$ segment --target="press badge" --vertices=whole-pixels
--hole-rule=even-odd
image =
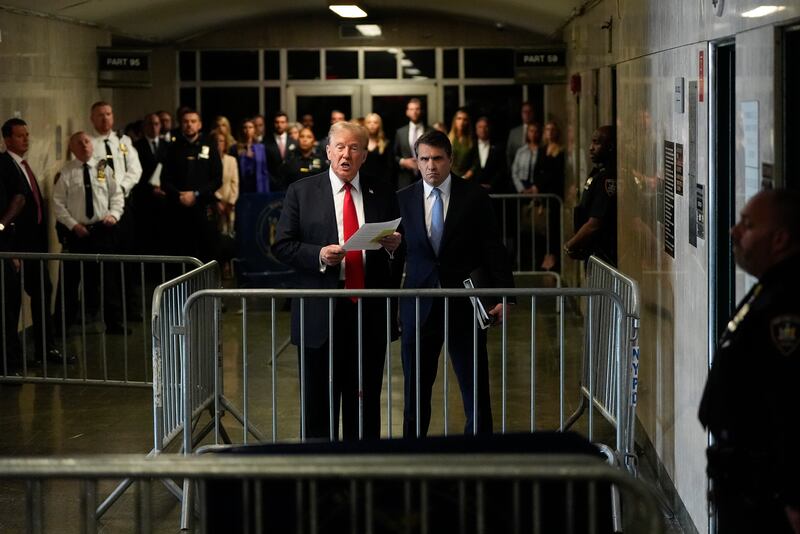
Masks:
[[[209,146],[205,145],[201,146],[201,151],[198,157],[202,159],[208,159],[210,151]]]

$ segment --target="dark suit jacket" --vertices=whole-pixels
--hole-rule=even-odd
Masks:
[[[162,139],[159,140],[156,153],[154,154],[146,137],[142,137],[133,143],[134,147],[137,150],[142,168],[142,173],[139,181],[132,193],[136,198],[140,196],[151,196],[152,186],[149,185],[149,181],[156,168],[158,163],[165,163],[169,144]]]
[[[490,287],[507,288],[514,287],[513,277],[488,194],[475,184],[451,174],[451,193],[438,258],[434,252],[428,237],[425,222],[423,181],[419,181],[403,189],[397,193],[403,224],[403,237],[407,262],[404,288],[463,288],[463,281],[469,277],[473,271],[480,269]],[[401,299],[400,314],[403,330],[413,336],[415,320],[415,299]],[[420,323],[424,322],[431,308],[431,299],[420,299]],[[453,301],[453,306],[458,305],[458,301]]]
[[[322,247],[338,243],[338,229],[329,175],[327,171],[292,183],[287,190],[272,249],[279,260],[293,267],[296,271],[295,287],[311,289],[334,289],[338,287],[340,267],[328,267],[324,272],[320,272],[319,254]],[[396,219],[399,215],[396,197],[387,183],[361,176],[365,222],[378,222]],[[366,251],[365,272],[365,288],[398,288],[402,274],[402,255],[397,253],[393,261],[384,249]],[[306,299],[304,308],[305,324],[304,329],[306,346],[316,348],[321,346],[328,340],[328,299]],[[385,340],[385,299],[363,299],[364,334]],[[300,345],[300,299],[292,299],[292,343]],[[394,328],[396,321],[391,319],[390,325]]]
[[[394,142],[394,152],[395,162],[397,166],[397,172],[395,185],[397,189],[403,188],[419,179],[419,173],[410,171],[399,166],[400,159],[404,158],[408,158],[413,156],[412,148],[408,141],[409,137],[409,124],[407,123],[396,131]],[[423,132],[426,133],[431,129],[423,124]]]
[[[491,144],[485,165],[481,167],[477,141],[471,150],[470,160],[474,162],[472,167],[473,175],[471,180],[478,184],[490,186],[489,193],[504,193],[508,192],[504,178],[505,168],[505,155],[497,145]]]
[[[285,152],[286,157],[282,158],[279,149],[272,132],[265,134],[263,141],[266,150],[267,168],[272,181],[271,186],[272,191],[285,189],[283,177],[281,174],[281,167],[283,163],[289,156],[291,152],[298,149],[293,139],[287,134],[287,140]]]
[[[7,216],[12,217],[9,221],[5,222],[6,228],[0,234],[0,251],[11,251],[15,250],[15,233],[16,219],[19,215],[19,211],[15,216],[13,211],[20,210],[24,207],[24,198],[25,189],[19,178],[16,170],[9,167],[8,163],[16,167],[15,163],[7,153],[2,153],[0,156],[0,218]],[[18,206],[19,201],[23,204]]]
[[[40,188],[40,194],[42,205],[42,223],[37,222],[38,216],[37,206],[28,180],[21,169],[14,161],[10,154],[5,152],[0,155],[0,176],[4,180],[17,179],[20,183],[20,187],[25,197],[25,204],[21,212],[16,219],[15,224],[16,228],[14,244],[17,251],[30,252],[48,252],[47,215],[47,204]]]

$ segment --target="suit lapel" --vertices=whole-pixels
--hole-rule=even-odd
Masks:
[[[326,199],[319,203],[321,210],[321,218],[325,222],[325,226],[328,230],[327,243],[338,243],[338,225],[333,198],[333,193],[330,182],[328,172],[318,174],[319,179],[317,185],[319,199]]]
[[[406,223],[404,220],[403,224],[408,226],[407,230],[409,234],[416,234],[422,236],[422,239],[426,242],[431,255],[435,257],[435,253],[429,240],[425,218],[425,205],[423,181],[419,179],[414,185],[411,196],[410,211],[410,220]]]
[[[451,185],[450,198],[444,225],[443,233],[439,251],[443,250],[445,245],[450,237],[457,229],[458,224],[463,216],[462,212],[464,208],[465,204],[463,196],[465,192],[462,187],[466,185],[459,176],[451,173]],[[478,214],[472,214],[472,216],[478,216]]]

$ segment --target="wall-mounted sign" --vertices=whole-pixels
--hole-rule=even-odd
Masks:
[[[98,65],[98,87],[151,87],[150,59],[151,50],[110,48],[97,47]]]
[[[670,141],[665,140],[663,156],[665,189],[664,192],[665,197],[664,210],[664,242],[665,252],[675,259],[675,219],[674,215],[675,211],[675,143]]]
[[[515,79],[520,82],[557,83],[566,83],[566,47],[543,47],[541,48],[515,50]]]

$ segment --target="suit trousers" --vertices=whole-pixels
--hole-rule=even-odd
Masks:
[[[319,348],[305,347],[304,372],[305,438],[338,439],[339,417],[341,411],[343,440],[358,440],[361,411],[358,400],[363,398],[363,439],[380,439],[380,402],[385,356],[385,342],[381,336],[374,336],[367,326],[363,327],[362,366],[362,387],[359,389],[358,304],[347,298],[336,299],[333,321],[333,366],[332,371],[333,407],[330,402],[329,373],[329,355],[330,339]],[[331,414],[333,414],[333,430],[331,434]],[[300,347],[298,347],[298,363],[300,360]]]
[[[22,266],[24,273],[23,287],[30,299],[34,345],[36,349],[36,353],[39,358],[44,357],[46,351],[55,347],[54,335],[55,335],[52,317],[50,309],[51,304],[52,288],[47,262],[42,260],[24,260]]]
[[[466,420],[464,434],[491,434],[493,425],[489,389],[488,364],[488,353],[486,347],[486,331],[477,326],[477,352],[473,343],[473,309],[468,299],[449,299],[449,332],[448,346],[450,357],[460,388]],[[402,356],[404,376],[404,414],[403,437],[417,437],[416,388],[419,380],[420,401],[419,438],[427,435],[431,417],[431,402],[432,390],[438,371],[439,356],[444,342],[444,299],[434,299],[429,314],[421,326],[420,339],[419,377],[417,371],[415,329],[404,324],[402,343]],[[476,391],[473,378],[476,361],[478,382]],[[473,408],[477,392],[477,413]]]
[[[4,259],[2,263],[2,289],[0,307],[0,314],[2,318],[2,335],[3,343],[0,349],[0,372],[4,372],[3,361],[7,364],[9,370],[14,370],[22,366],[21,348],[19,343],[18,328],[21,299],[21,293],[19,273],[15,269],[10,259]]]

